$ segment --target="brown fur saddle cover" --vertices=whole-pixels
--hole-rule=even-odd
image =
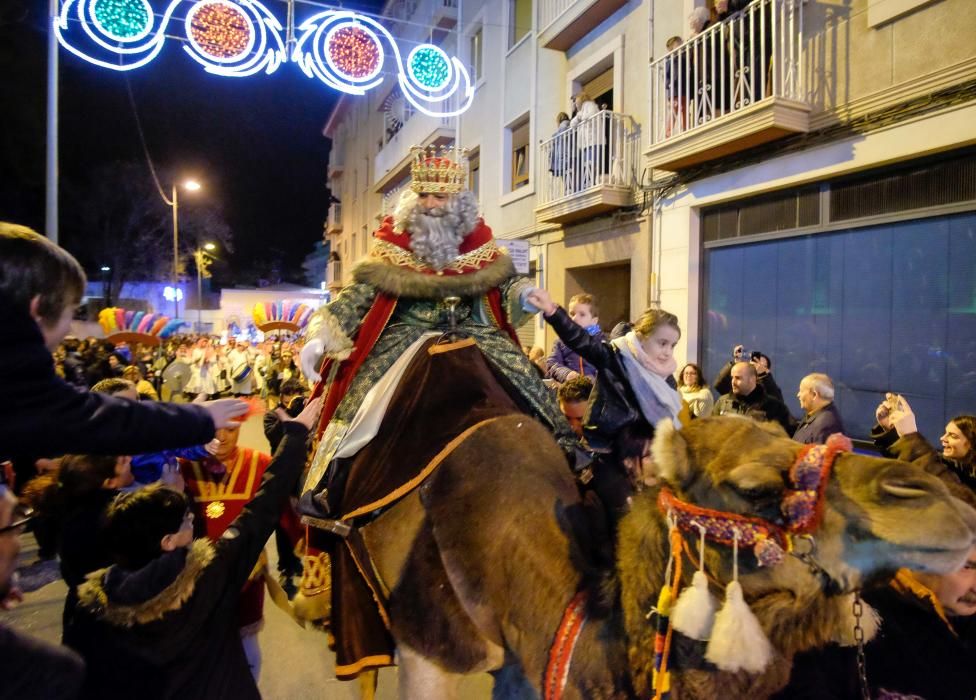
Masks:
[[[447,445],[470,427],[490,418],[523,411],[505,389],[502,378],[494,373],[473,340],[467,339],[449,344],[438,344],[433,338],[417,354],[398,383],[375,438],[348,461],[345,485],[337,511],[343,521],[366,515],[397,500],[421,483],[436,466],[431,460]]]
[[[344,465],[349,470],[338,511],[344,521],[362,518],[397,501],[419,486],[440,464],[438,457],[449,453],[467,430],[498,416],[524,412],[503,386],[503,379],[494,373],[472,339],[438,345],[433,338],[414,358],[397,387],[381,423],[377,436]],[[355,529],[349,538],[327,544],[320,533],[311,533],[332,556],[332,609],[331,628],[335,642],[337,678],[349,679],[368,668],[392,664],[393,643],[389,630],[386,595],[373,571],[373,566],[359,533]]]

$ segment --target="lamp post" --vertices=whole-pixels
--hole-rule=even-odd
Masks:
[[[197,290],[198,294],[197,301],[198,313],[197,332],[202,332],[202,280],[206,268],[215,258],[211,252],[217,247],[212,243],[204,243],[203,249],[194,250],[194,257],[197,275]]]
[[[178,283],[179,270],[178,231],[178,187],[175,182],[172,186],[172,196],[171,201],[167,203],[171,205],[173,212],[173,259],[172,284],[174,291],[174,318],[178,318],[179,314],[179,300],[175,290],[179,290]],[[188,191],[197,191],[201,189],[201,185],[197,182],[193,180],[186,180],[182,186]]]

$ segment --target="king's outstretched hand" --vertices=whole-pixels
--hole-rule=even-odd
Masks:
[[[320,368],[324,351],[324,344],[322,340],[314,338],[307,341],[300,354],[300,364],[302,372],[311,385],[318,383],[321,379],[318,369]]]

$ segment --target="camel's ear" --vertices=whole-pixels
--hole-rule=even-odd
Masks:
[[[676,486],[681,486],[689,476],[689,467],[687,445],[683,437],[679,434],[670,418],[664,418],[655,427],[655,435],[652,447],[652,454],[658,476],[664,480]]]

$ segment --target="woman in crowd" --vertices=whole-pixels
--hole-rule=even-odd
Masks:
[[[976,416],[964,414],[955,417],[947,423],[944,433],[940,439],[943,450],[941,454],[918,432],[914,414],[905,397],[889,393],[875,411],[878,423],[872,431],[872,437],[884,453],[895,458],[918,463],[931,473],[954,480],[960,481],[971,489],[976,490]]]
[[[677,377],[678,390],[682,397],[688,405],[693,418],[711,415],[714,402],[714,398],[710,389],[704,382],[702,371],[697,364],[687,363],[681,370]]]
[[[101,532],[104,513],[117,494],[133,485],[130,456],[67,455],[61,459],[58,471],[38,477],[24,489],[30,493],[31,504],[58,532],[57,546],[62,576],[68,588],[62,620],[67,627],[77,604],[77,589],[84,581],[87,574],[110,564],[112,559]]]

